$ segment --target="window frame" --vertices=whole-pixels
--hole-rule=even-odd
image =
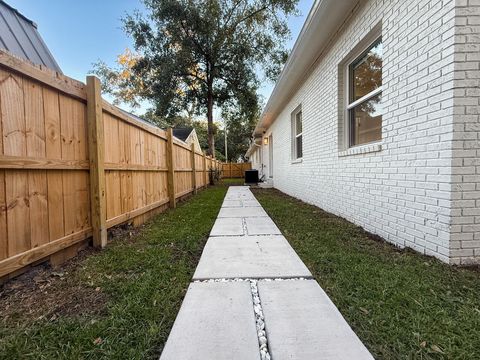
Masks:
[[[291,142],[292,146],[291,157],[292,163],[301,162],[303,158],[303,116],[302,105],[300,104],[291,114]],[[298,114],[301,114],[302,131],[297,135],[297,118]],[[301,136],[302,148],[302,156],[299,157],[298,154],[297,139]]]
[[[352,67],[370,51],[374,47],[379,43],[383,41],[381,30],[378,30],[362,41],[360,50],[352,54],[347,60],[344,67],[345,80],[344,123],[345,132],[344,139],[346,145],[345,148],[347,150],[353,148],[361,147],[381,143],[383,139],[383,136],[379,140],[358,144],[353,144],[352,119],[351,110],[357,107],[363,103],[378,95],[383,93],[383,80],[382,85],[358,99],[351,102],[354,84]],[[383,76],[383,58],[382,60],[382,78]],[[382,126],[383,124],[383,114],[382,112]]]

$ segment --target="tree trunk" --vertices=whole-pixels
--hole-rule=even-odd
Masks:
[[[215,144],[214,137],[213,114],[213,82],[209,80],[208,87],[207,112],[208,136],[208,149],[207,154],[213,157],[215,157]]]

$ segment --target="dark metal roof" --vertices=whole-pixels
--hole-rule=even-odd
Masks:
[[[6,50],[12,54],[24,59],[28,60],[37,65],[43,65],[55,71],[62,72],[59,66],[50,52],[37,30],[37,26],[34,22],[27,18],[18,11],[3,1],[0,0],[0,49]]]
[[[193,130],[193,128],[191,127],[184,127],[182,128],[173,128],[173,135],[177,138],[185,142],[186,140]]]

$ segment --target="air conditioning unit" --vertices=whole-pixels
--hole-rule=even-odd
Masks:
[[[246,170],[245,173],[245,184],[258,184],[259,180],[259,174],[258,170],[253,169],[251,170]]]

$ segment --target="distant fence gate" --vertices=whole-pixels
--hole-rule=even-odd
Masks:
[[[225,178],[243,178],[246,170],[250,170],[251,168],[251,163],[222,163],[221,167],[222,169],[222,177]]]
[[[45,68],[35,66],[0,50],[0,278],[39,260],[60,256],[55,262],[62,263],[62,251],[78,245],[93,236],[94,246],[101,247],[105,246],[107,229],[116,225],[131,221],[138,225],[150,216],[169,207],[174,207],[177,199],[208,185],[210,168],[220,169],[220,162],[201,153],[174,138],[171,129],[165,131],[138,121],[102,99],[100,95],[100,83],[97,78],[88,77],[86,85]]]

